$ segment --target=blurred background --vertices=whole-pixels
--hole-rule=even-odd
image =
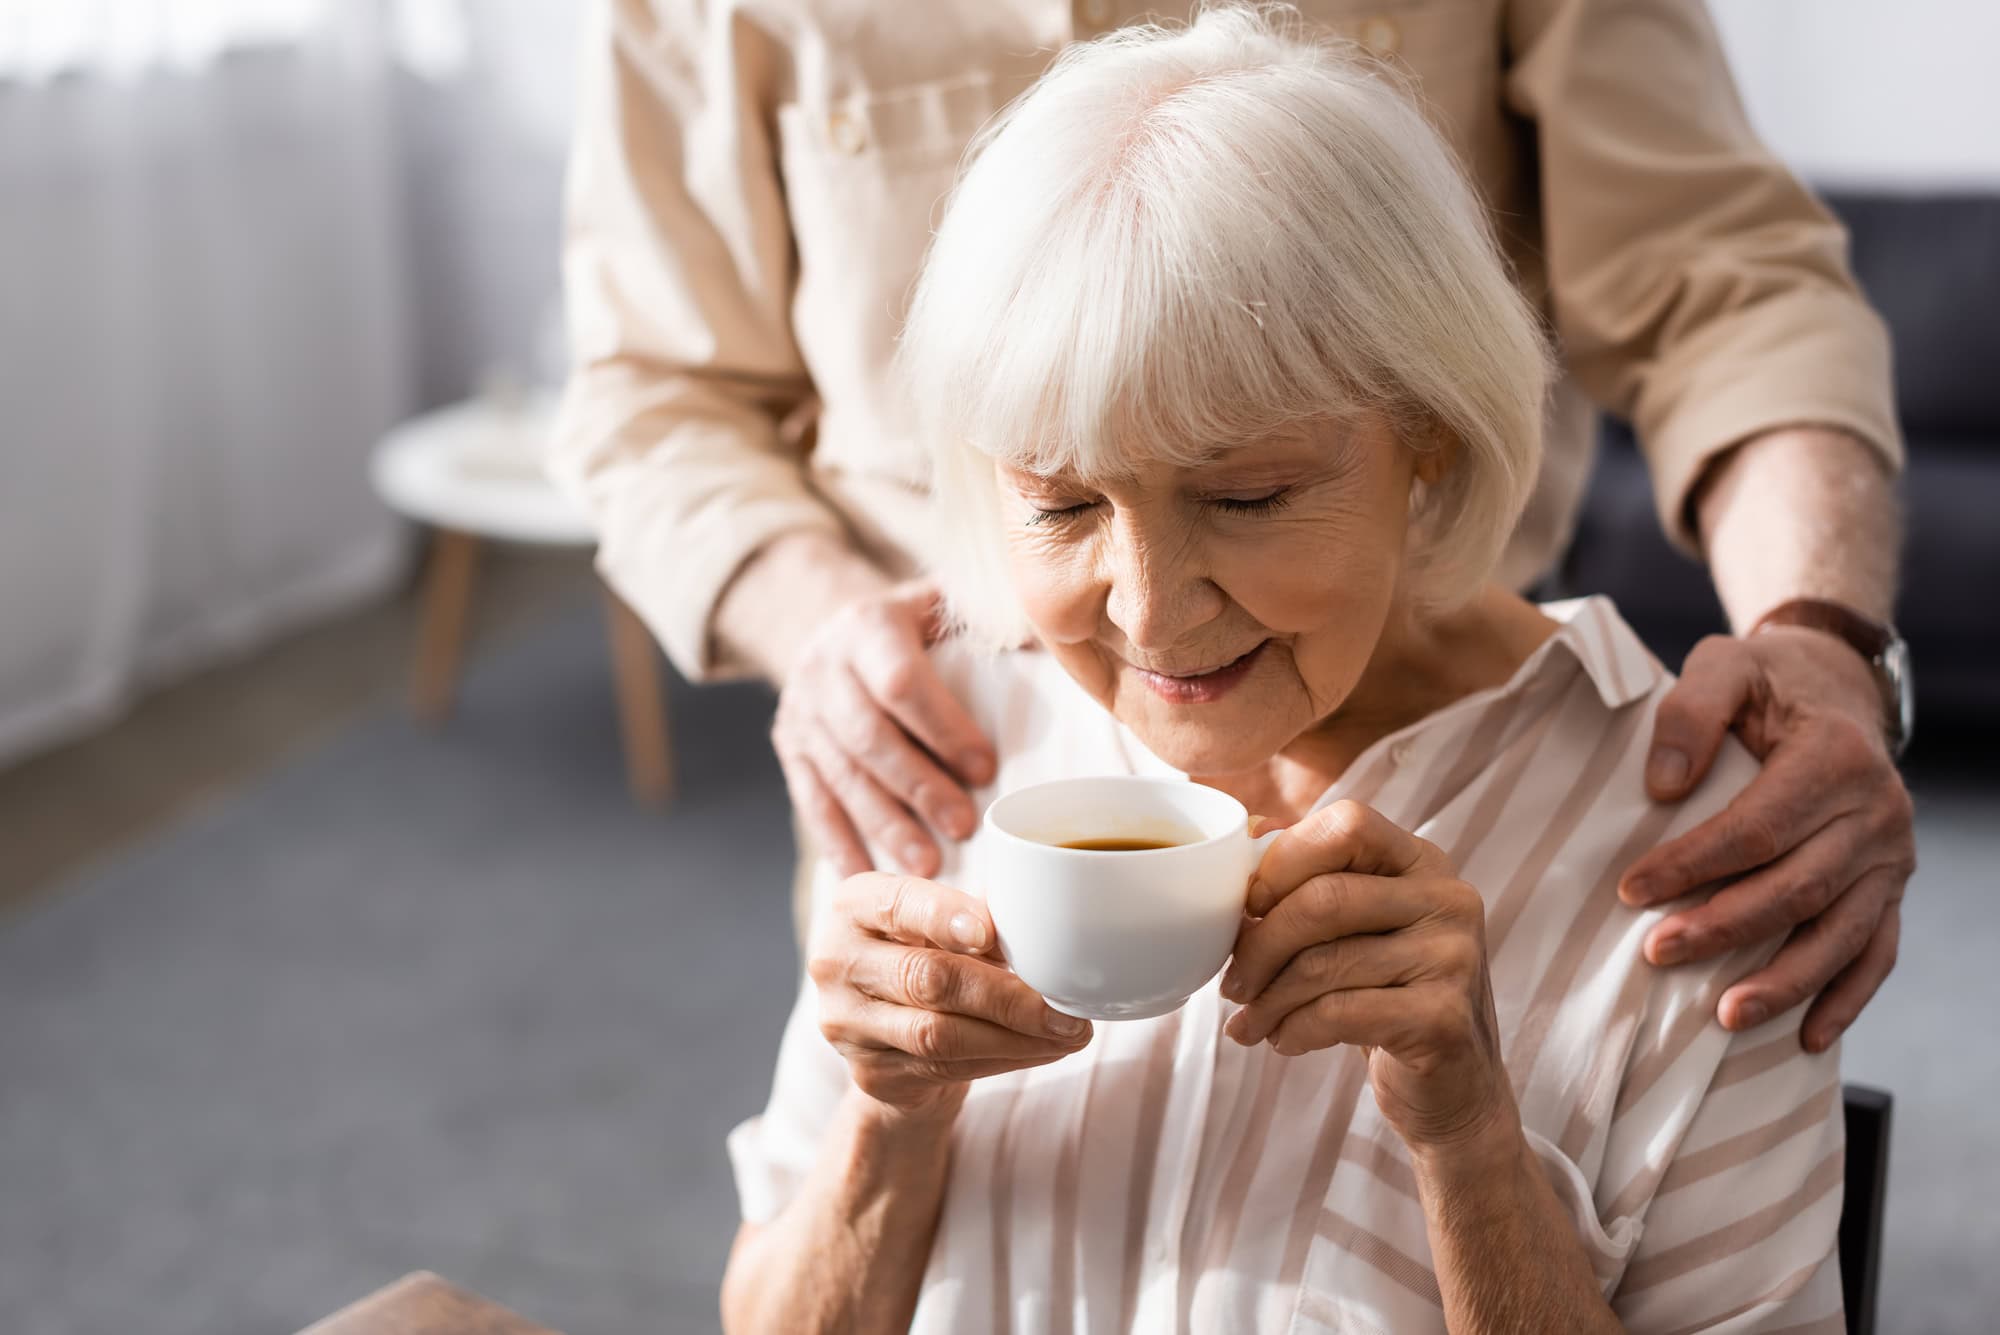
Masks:
[[[796,972],[789,920],[790,830],[761,687],[687,688],[591,575],[588,528],[539,483],[534,456],[563,360],[558,298],[559,199],[578,4],[563,0],[0,0],[0,1286],[0,1332],[289,1332],[412,1268],[430,1268],[570,1332],[708,1331],[735,1213],[722,1136],[760,1104]],[[1910,765],[1921,843],[1899,971],[1848,1040],[1848,1074],[1896,1093],[1882,1330],[1987,1331],[2000,1300],[2000,1173],[1999,969],[2000,777],[1989,759],[2000,725],[2000,301],[2000,8],[1979,0],[1711,0],[1755,123],[1854,227],[1856,269],[1896,333],[1912,519],[1902,625],[1914,651],[1920,720]],[[1702,578],[1658,538],[1642,473],[1614,425],[1563,589],[1611,592],[1670,663],[1721,618]]]

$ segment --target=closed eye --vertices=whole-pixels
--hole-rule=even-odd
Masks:
[[[1072,520],[1092,508],[1093,502],[1084,502],[1067,507],[1047,508],[1035,507],[1026,522],[1030,528],[1048,523],[1058,523]]]
[[[1255,514],[1268,513],[1282,508],[1289,503],[1290,487],[1283,487],[1261,497],[1244,498],[1240,497],[1215,497],[1209,502],[1222,511],[1238,514]]]

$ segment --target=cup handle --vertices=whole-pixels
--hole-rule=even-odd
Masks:
[[[1248,842],[1248,852],[1245,869],[1243,874],[1246,880],[1253,875],[1260,864],[1264,851],[1287,827],[1280,827],[1250,838]]]

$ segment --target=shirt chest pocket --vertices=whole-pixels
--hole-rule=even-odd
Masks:
[[[808,343],[815,325],[842,335],[822,342],[852,342],[857,331],[862,344],[879,351],[893,332],[967,145],[992,116],[1032,82],[1033,72],[1007,73],[981,70],[929,83],[780,106],[777,110],[780,164],[799,267],[795,317]]]

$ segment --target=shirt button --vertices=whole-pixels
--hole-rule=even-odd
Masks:
[[[1384,16],[1378,16],[1366,20],[1361,27],[1359,37],[1362,44],[1379,57],[1389,57],[1395,55],[1400,48],[1400,28],[1394,19]]]
[[[830,141],[839,152],[851,156],[860,153],[866,145],[866,135],[864,127],[854,115],[845,111],[836,111],[829,117],[827,129]]]
[[[1083,0],[1082,13],[1085,20],[1092,26],[1103,27],[1109,23],[1111,17],[1109,0]]]

